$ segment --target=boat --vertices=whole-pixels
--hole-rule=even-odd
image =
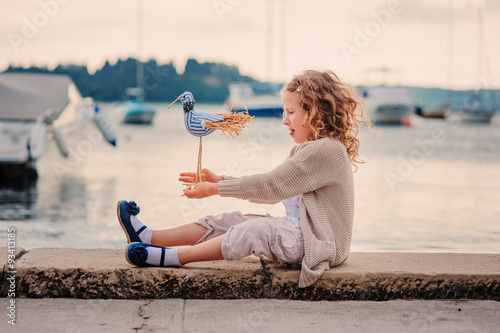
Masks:
[[[477,74],[479,87],[460,104],[453,107],[450,113],[452,117],[458,117],[463,122],[473,122],[490,123],[497,110],[497,103],[491,75],[491,67],[489,61],[489,56],[485,55],[487,51],[484,42],[484,24],[483,20],[484,12],[484,5],[481,1],[476,4],[477,14],[476,18],[477,28],[477,43],[478,63]],[[450,21],[450,38],[453,38],[453,21]],[[450,52],[449,56],[451,60],[454,53]],[[448,9],[453,13],[453,5]],[[488,82],[485,78],[492,80]],[[488,95],[490,98],[488,102]]]
[[[248,114],[252,116],[263,117],[282,117],[283,108],[280,91],[284,84],[266,83],[234,83],[229,85],[229,97],[225,103],[226,107],[234,112],[244,112],[248,111]]]
[[[472,122],[489,123],[496,111],[495,109],[487,108],[471,108],[469,109],[464,107],[458,110],[453,111],[460,117],[461,122],[467,122],[471,123]]]
[[[143,38],[142,34],[143,14],[143,4],[142,0],[137,0],[137,19],[136,23],[137,39],[136,79],[136,87],[127,88],[125,92],[128,100],[123,107],[123,123],[130,124],[137,124],[152,125],[154,117],[156,113],[155,109],[148,105],[144,102],[145,98],[144,82],[143,81],[144,73],[143,64],[140,59],[142,51]]]
[[[496,112],[494,96],[492,96],[492,100],[489,104],[485,98],[483,91],[479,91],[474,94],[468,97],[464,104],[452,110],[454,116],[459,116],[460,121],[464,122],[481,123],[489,123]]]
[[[366,101],[366,111],[372,122],[376,124],[403,125],[410,125],[410,115],[413,113],[414,107],[413,103],[407,92],[406,88],[395,86],[374,86],[372,87],[366,87],[362,88],[362,95]]]
[[[128,101],[124,104],[123,111],[123,122],[129,124],[152,124],[156,112],[153,108],[146,104],[143,100],[143,89],[138,87],[127,88],[126,93],[128,97]]]
[[[97,124],[106,139],[110,139],[112,144],[116,144],[110,125],[102,115],[96,116],[97,109],[92,99],[82,97],[75,84],[69,76],[63,75],[32,73],[0,73],[0,179],[5,180],[21,178],[37,179],[38,174],[36,168],[36,162],[43,155],[48,142],[51,138],[55,141],[60,152],[64,157],[68,158],[74,150],[70,149],[67,140],[77,138],[84,139],[83,129],[93,121]]]
[[[425,109],[421,106],[420,105],[415,107],[415,114],[423,118],[442,119],[446,118],[447,113],[450,111],[450,104],[446,104],[441,107],[437,109],[429,110]]]

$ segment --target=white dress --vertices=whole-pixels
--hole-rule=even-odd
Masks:
[[[291,226],[293,227],[300,228],[300,203],[299,196],[295,196],[284,200],[282,200],[282,202],[285,207],[286,214],[287,218],[286,224]]]

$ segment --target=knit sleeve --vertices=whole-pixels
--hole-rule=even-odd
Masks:
[[[312,191],[335,182],[335,174],[339,161],[345,162],[347,156],[344,146],[338,141],[331,139],[322,139],[305,143],[294,149],[289,157],[279,166],[267,173],[248,176],[220,181],[218,185],[219,194],[224,197],[234,197],[248,200],[255,203],[276,203],[291,197]]]

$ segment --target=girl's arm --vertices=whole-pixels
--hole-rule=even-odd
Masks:
[[[203,198],[219,194],[224,197],[234,197],[248,200],[255,203],[265,203],[269,204],[276,203],[288,198],[315,190],[321,187],[352,177],[350,164],[344,145],[338,141],[330,139],[308,142],[302,145],[295,154],[273,170],[267,173],[240,177],[241,178],[223,177],[216,182],[205,181],[183,190],[187,198]]]
[[[296,152],[275,169],[267,173],[249,176],[245,176],[231,180],[225,180],[218,183],[218,194],[224,197],[235,197],[257,203],[276,203],[284,199],[312,191],[327,185],[333,184],[352,177],[352,173],[349,160],[344,145],[337,140],[331,139],[323,139],[303,143]]]

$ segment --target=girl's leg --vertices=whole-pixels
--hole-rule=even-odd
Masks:
[[[127,261],[133,265],[144,266],[156,266],[179,267],[186,263],[195,262],[218,260],[224,259],[222,253],[221,246],[224,235],[222,235],[204,242],[190,247],[180,248],[170,248],[154,245],[142,243],[132,243],[127,247],[126,254]]]
[[[205,242],[218,237],[225,234],[232,227],[246,221],[261,217],[265,217],[269,215],[242,214],[241,212],[232,212],[230,213],[225,213],[214,216],[214,215],[205,216],[194,223],[199,225],[205,229],[206,233],[197,241],[192,245]]]
[[[211,239],[202,243],[200,243],[190,247],[180,248],[178,251],[178,258],[180,263],[184,264],[192,262],[206,261],[219,260],[223,260],[224,258],[222,255],[221,245],[224,237],[224,234],[219,236]]]
[[[182,226],[171,228],[172,229],[156,230],[154,231],[151,240],[151,244],[166,247],[173,246],[192,245],[198,241],[208,230],[204,227],[195,223],[190,223]]]
[[[196,222],[169,229],[159,230],[154,230],[151,240],[151,244],[165,247],[174,246],[192,245],[213,239],[225,234],[226,231],[232,226],[254,218],[259,215],[246,214],[242,214],[239,212],[235,212],[231,213],[225,213],[215,216],[205,216]]]
[[[304,255],[303,238],[300,229],[289,226],[284,223],[284,219],[269,217],[264,217],[244,222],[229,229],[224,236],[221,246],[221,250],[225,260],[238,260],[251,254],[258,256],[263,255],[271,260],[281,263],[295,264],[301,262]]]
[[[178,257],[180,264],[201,261],[224,260],[238,260],[251,254],[259,255],[263,254],[271,260],[291,263],[300,262],[303,255],[303,242],[300,230],[295,228],[289,227],[281,223],[277,223],[277,219],[272,217],[259,217],[245,221],[235,226],[230,227],[228,233],[215,236],[213,232],[209,238],[201,242],[197,242],[206,234],[208,229],[196,223],[189,224],[166,230],[154,231],[152,239],[152,244],[165,247],[171,246],[188,245],[192,246],[178,249]],[[224,248],[226,257],[222,253]],[[219,231],[221,226],[216,226]],[[212,221],[212,225],[217,224]]]
[[[184,264],[195,262],[217,260],[238,260],[251,254],[258,255],[264,255],[272,260],[284,263],[299,263],[304,256],[303,241],[300,229],[287,226],[277,222],[277,219],[269,217],[263,217],[247,221],[232,227],[225,234],[214,237],[186,248],[168,248],[156,245],[151,245],[140,243],[131,243],[127,249],[127,260],[132,264],[142,266],[146,265],[179,267]],[[189,227],[188,225],[164,231],[167,234],[174,230],[182,232],[191,231],[190,238],[184,238],[186,242],[191,242],[203,232],[204,227],[198,226],[203,229]]]
[[[207,216],[194,223],[191,223],[177,227],[161,230],[151,230],[152,234],[150,242],[146,241],[146,243],[165,247],[174,246],[192,245],[212,239],[224,234],[232,226],[240,223],[249,219],[255,218],[257,215],[248,214],[244,215],[239,212],[235,212],[231,213],[226,213],[215,216]],[[138,230],[144,225],[139,220]],[[138,221],[138,219],[134,216],[135,221]]]

